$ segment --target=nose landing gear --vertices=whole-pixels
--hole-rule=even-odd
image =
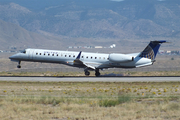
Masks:
[[[21,68],[21,64],[20,66],[21,61],[19,61],[17,67],[17,68]]]

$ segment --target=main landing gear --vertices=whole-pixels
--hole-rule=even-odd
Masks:
[[[100,73],[98,68],[96,71],[95,69],[95,76],[98,77],[100,76]],[[88,76],[90,75],[90,72],[87,70],[85,70],[85,75]]]
[[[21,64],[20,66],[21,61],[19,61],[17,67],[17,68],[21,68]]]
[[[88,76],[90,75],[90,72],[89,71],[85,71],[85,75]]]
[[[100,75],[99,69],[98,68],[95,72],[96,77],[99,77]]]

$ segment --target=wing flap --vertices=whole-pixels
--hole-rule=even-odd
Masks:
[[[91,69],[95,70],[96,68],[95,67],[85,63],[83,63],[85,66]]]

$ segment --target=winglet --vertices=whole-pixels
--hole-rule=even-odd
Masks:
[[[81,54],[82,51],[80,51],[77,57],[73,62],[74,64],[83,65],[84,65],[82,61],[80,60]]]
[[[80,59],[81,53],[83,51],[80,51],[76,59]]]

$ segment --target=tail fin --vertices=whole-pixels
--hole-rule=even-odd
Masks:
[[[151,41],[148,45],[141,53],[139,56],[139,57],[148,58],[152,60],[154,60],[158,51],[161,44],[167,42],[165,40],[161,40],[159,41]]]

